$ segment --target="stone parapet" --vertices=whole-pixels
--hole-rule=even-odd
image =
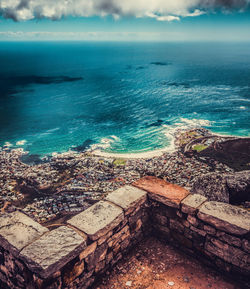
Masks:
[[[213,202],[207,202],[200,207],[198,214],[198,218],[211,225],[212,225],[218,229],[225,231],[232,234],[239,235],[244,235],[249,232],[250,224],[250,213],[246,210],[229,204],[212,201]]]
[[[124,214],[122,209],[111,203],[103,201],[100,201],[86,210],[70,219],[67,223],[82,231],[82,232],[86,233],[91,240],[96,240],[103,236],[118,225],[118,224],[124,220]]]
[[[198,194],[192,195],[185,189],[153,177],[146,177],[136,182],[133,186],[125,186],[109,194],[104,200],[97,203],[83,212],[71,218],[67,223],[51,231],[37,223],[27,216],[20,212],[0,215],[0,283],[10,288],[88,288],[97,278],[121,259],[128,249],[152,232],[159,238],[176,246],[188,253],[194,254],[207,263],[231,273],[237,273],[237,277],[247,278],[250,273],[250,213],[246,210],[226,204],[217,202],[208,202],[206,198]]]
[[[156,236],[162,240],[168,242],[193,255],[197,255],[200,259],[213,266],[217,266],[221,270],[234,274],[239,278],[247,278],[250,273],[250,256],[249,252],[250,228],[250,212],[244,209],[228,204],[217,202],[209,202],[205,197],[198,194],[188,195],[180,201],[179,207],[173,207],[169,199],[169,194],[164,197],[162,193],[160,198],[151,197],[153,193],[152,188],[158,180],[154,180],[154,184],[148,187],[150,191],[150,214],[152,221],[153,231]],[[163,185],[163,179],[157,183]],[[156,194],[160,191],[157,187]]]
[[[151,176],[147,176],[139,180],[133,184],[135,186],[148,192],[149,198],[153,200],[161,202],[170,207],[179,208],[182,200],[189,195],[189,192],[185,189],[179,186]]]
[[[42,226],[24,214],[18,211],[8,214],[2,214],[0,218],[0,243],[2,247],[9,251],[15,254],[19,254],[20,250],[41,236],[46,232],[48,232],[48,229]]]
[[[2,241],[0,245],[0,278],[1,282],[10,288],[88,288],[98,276],[117,263],[128,249],[139,241],[150,232],[148,225],[149,221],[148,214],[148,201],[146,192],[131,186],[126,186],[108,195],[104,201],[100,201],[81,213],[73,217],[67,222],[67,226],[62,226],[50,231],[20,212],[0,216],[0,237]]]

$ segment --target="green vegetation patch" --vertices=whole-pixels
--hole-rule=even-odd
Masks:
[[[197,150],[195,151],[200,152],[208,148],[208,146],[200,144],[198,145],[193,146],[193,150]]]
[[[127,161],[124,159],[115,159],[113,163],[114,166],[125,166]]]

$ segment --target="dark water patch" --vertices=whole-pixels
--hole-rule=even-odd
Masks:
[[[152,62],[149,64],[153,65],[162,66],[167,66],[173,64],[169,62]]]
[[[192,87],[190,85],[190,83],[186,82],[173,82],[163,81],[162,84],[163,85],[175,87],[181,87],[188,88]]]
[[[159,119],[157,121],[150,124],[149,125],[150,127],[154,126],[157,127],[161,126],[164,122],[163,120]]]
[[[133,68],[132,65],[127,65],[126,68],[127,70],[131,70]]]
[[[17,94],[20,90],[20,89],[32,84],[36,84],[47,85],[57,83],[73,82],[83,80],[83,78],[81,77],[58,76],[40,76],[36,75],[18,76],[12,76],[8,77],[0,75],[0,87],[1,96],[8,96]]]
[[[142,70],[147,68],[144,66],[139,66],[135,68],[137,69],[135,70]]]
[[[60,76],[42,76],[32,75],[29,75],[25,76],[18,76],[6,78],[5,81],[7,81],[7,83],[13,84],[17,86],[23,86],[31,84],[49,84],[56,83],[71,82],[83,80],[83,78],[82,77],[78,77]]]
[[[85,140],[81,145],[74,147],[72,147],[72,150],[79,152],[83,152],[87,150],[89,147],[90,149],[90,146],[94,143],[93,140],[89,139]]]
[[[25,154],[27,155],[22,155],[20,159],[23,163],[30,165],[37,165],[47,163],[50,161],[51,157],[47,156],[48,157],[40,158],[42,157],[38,154]]]

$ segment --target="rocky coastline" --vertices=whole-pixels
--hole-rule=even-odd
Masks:
[[[107,194],[125,185],[130,184],[147,175],[158,177],[186,188],[192,192],[200,189],[197,183],[202,187],[203,179],[206,189],[204,193],[207,198],[224,193],[221,199],[225,202],[234,202],[234,204],[248,208],[250,207],[249,191],[250,187],[250,138],[229,137],[212,134],[209,130],[199,128],[186,131],[178,131],[175,136],[175,145],[176,149],[173,153],[164,152],[160,156],[136,159],[98,156],[91,151],[79,152],[72,151],[52,156],[48,161],[32,165],[28,165],[21,161],[25,153],[20,149],[11,149],[4,147],[0,149],[0,208],[2,212],[10,212],[16,210],[20,210],[38,222],[50,227],[63,223],[72,216],[88,208],[96,202],[105,198]],[[220,184],[221,192],[216,191],[216,181],[218,176],[226,176]],[[231,190],[227,187],[231,181]],[[237,192],[231,198],[232,192]],[[210,175],[215,177],[206,177]]]

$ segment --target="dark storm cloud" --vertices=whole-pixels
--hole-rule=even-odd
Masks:
[[[203,0],[199,2],[201,2],[201,6],[205,7],[224,8],[242,8],[246,7],[249,3],[249,1],[247,0]]]

